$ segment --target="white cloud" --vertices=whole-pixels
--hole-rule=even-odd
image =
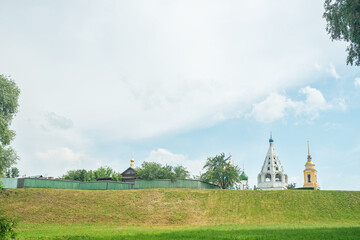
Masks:
[[[181,165],[185,167],[192,175],[199,175],[199,174],[202,170],[202,168],[205,163],[206,159],[188,159],[185,155],[179,154],[175,154],[165,149],[161,148],[160,148],[156,150],[152,150],[149,155],[145,161],[161,163],[163,165],[169,165],[174,166]]]
[[[319,63],[316,62],[314,65],[315,69],[319,71],[323,68],[322,67]]]
[[[290,111],[294,111],[296,117],[305,117],[308,119],[313,120],[319,116],[319,112],[327,110],[333,108],[331,104],[326,101],[322,93],[317,89],[307,86],[299,90],[299,94],[305,95],[305,101],[294,101],[286,96],[275,93],[271,93],[266,99],[259,103],[253,105],[252,112],[248,116],[254,117],[257,121],[262,122],[272,122],[278,120],[282,118]],[[336,99],[337,104],[341,109],[346,110],[346,105],[344,99]]]
[[[354,85],[357,89],[358,88],[360,87],[360,77],[356,77],[358,78],[355,78]]]
[[[51,149],[41,152],[35,152],[32,158],[32,163],[34,166],[27,168],[27,174],[31,174],[35,175],[39,174],[44,175],[58,177],[63,175],[69,170],[80,169],[84,169],[91,170],[96,169],[107,164],[102,164],[96,159],[82,152],[73,150],[73,149],[66,147],[59,147],[61,148]],[[116,170],[117,165],[112,166]],[[21,165],[25,164],[20,162]]]
[[[271,93],[265,100],[259,103],[255,104],[254,104],[252,112],[250,115],[255,117],[256,120],[260,122],[271,122],[280,119],[284,117],[286,108],[288,108],[291,104],[291,100],[290,100],[284,96],[276,93]]]
[[[80,163],[82,155],[80,153],[76,153],[72,150],[66,147],[56,149],[51,149],[44,152],[36,152],[33,160],[38,167],[38,173],[41,174],[51,174],[55,172],[59,172],[59,175],[64,174],[67,170],[72,169],[76,169],[80,168],[81,164]],[[44,170],[42,166],[46,166],[46,170]],[[42,171],[47,171],[45,173]]]
[[[319,111],[323,111],[332,108],[331,104],[328,103],[323,96],[323,94],[318,90],[314,88],[307,86],[307,87],[300,89],[299,92],[300,93],[306,96],[306,97],[305,101],[294,102],[293,107],[295,108],[296,114],[297,115],[304,115],[310,116],[312,120],[313,119],[317,118],[319,114]]]
[[[93,144],[92,140],[86,137],[77,128],[71,128],[65,129],[58,126],[54,126],[49,123],[47,114],[39,114],[33,118],[28,118],[27,121],[21,121],[17,118],[14,119],[18,130],[17,135],[13,143],[14,148],[16,149],[21,158],[18,164],[21,174],[34,175],[43,174],[47,174],[55,177],[60,176],[70,169],[75,169],[79,168],[92,169],[98,167],[101,163],[95,158],[90,155]]]
[[[37,152],[36,155],[39,159],[47,161],[51,161],[58,158],[62,159],[64,163],[69,162],[67,163],[75,164],[79,162],[79,157],[80,159],[81,154],[77,154],[72,151],[71,149],[64,147],[65,148],[55,149],[49,150],[45,152]]]
[[[336,79],[340,79],[341,78],[339,74],[337,72],[334,65],[332,64],[330,64],[329,73]]]
[[[342,111],[346,111],[347,110],[347,106],[345,98],[337,98],[333,100],[334,104],[334,107],[336,107],[342,110]]]
[[[68,129],[74,126],[72,120],[63,116],[60,116],[53,112],[46,114],[46,122],[44,127],[47,129],[49,128]]]

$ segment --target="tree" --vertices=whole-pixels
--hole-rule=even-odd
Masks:
[[[81,181],[95,181],[99,178],[110,178],[115,181],[121,181],[122,178],[121,173],[117,172],[110,167],[106,166],[105,167],[101,167],[96,170],[92,170],[86,171],[85,169],[71,170],[70,170],[65,174],[61,177],[63,179]]]
[[[19,171],[16,167],[12,167],[10,170],[10,168],[6,170],[6,174],[5,174],[7,178],[14,178],[19,177]]]
[[[296,187],[296,183],[290,183],[287,185],[287,189],[295,189]]]
[[[137,169],[137,173],[138,178],[143,179],[149,180],[158,179],[188,179],[189,177],[189,173],[186,169],[186,168],[180,165],[173,167],[169,165],[162,166],[160,163],[152,162],[146,162],[146,161],[142,163],[141,167]]]
[[[111,168],[112,167],[106,166],[105,167],[101,167],[94,171],[93,172],[93,176],[95,180],[99,178],[112,178],[112,180],[117,181],[121,181],[122,177],[121,178],[121,173],[118,173]]]
[[[332,40],[343,40],[350,43],[346,50],[348,52],[348,56],[346,62],[347,64],[359,66],[360,64],[360,0],[325,0],[324,6],[325,10],[323,16],[327,22],[326,29],[330,36]]]
[[[175,174],[175,178],[178,179],[188,179],[190,175],[189,173],[190,172],[186,170],[186,168],[180,165],[179,165],[175,167],[174,166],[173,170]]]
[[[229,165],[229,157],[225,159],[225,155],[226,154],[222,153],[212,158],[211,157],[207,158],[207,161],[203,168],[207,171],[201,175],[200,180],[211,183],[217,185],[223,189],[227,189],[231,187],[238,181],[240,174],[240,170],[237,166]]]
[[[13,118],[17,112],[18,108],[18,99],[20,91],[14,81],[3,75],[0,75],[0,175],[4,175],[6,170],[16,163],[19,158],[16,153],[14,149],[9,146],[11,141],[15,138],[15,132],[9,128]]]
[[[175,179],[175,174],[172,170],[174,168],[168,165],[163,166],[159,163],[153,162],[145,162],[147,161],[143,162],[140,168],[138,168],[136,173],[138,177],[138,178],[143,179],[149,180],[158,179]]]

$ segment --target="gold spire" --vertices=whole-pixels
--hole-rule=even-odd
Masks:
[[[231,152],[229,152],[229,165],[232,166],[233,166],[233,165],[231,161]]]
[[[307,161],[306,165],[314,165],[314,162],[313,164],[312,159],[310,153],[309,145],[309,141],[307,141],[308,147],[308,152]]]
[[[244,167],[244,163],[243,166],[243,173],[245,171]]]
[[[130,161],[131,163],[130,162],[130,167],[134,167],[134,160],[133,155],[132,153],[132,157]]]

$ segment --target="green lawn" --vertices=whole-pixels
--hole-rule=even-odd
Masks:
[[[287,225],[264,225],[254,226],[232,225],[198,226],[197,227],[191,226],[160,226],[154,227],[146,226],[141,227],[110,225],[95,225],[91,224],[81,225],[33,224],[20,225],[17,232],[19,239],[134,239],[138,240],[157,239],[163,240],[174,239],[360,239],[360,226],[341,226],[335,225],[313,226],[305,225],[301,226]]]

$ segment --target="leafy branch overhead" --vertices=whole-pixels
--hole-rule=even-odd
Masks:
[[[359,66],[360,64],[360,0],[325,0],[324,6],[325,10],[323,16],[326,20],[327,23],[326,28],[327,32],[329,33],[332,40],[343,40],[350,43],[346,50],[348,54],[346,62],[347,64]]]

